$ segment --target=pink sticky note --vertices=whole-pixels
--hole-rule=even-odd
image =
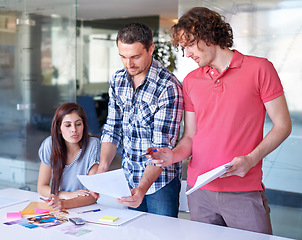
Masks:
[[[40,214],[49,213],[49,209],[45,209],[37,208],[36,207],[35,214]]]
[[[22,218],[22,214],[19,212],[10,212],[12,213],[7,213],[7,219],[12,220],[17,220]]]

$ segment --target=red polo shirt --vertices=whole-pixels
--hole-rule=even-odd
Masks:
[[[209,67],[198,68],[187,75],[183,82],[183,92],[185,104],[185,111],[195,112],[196,116],[197,131],[193,138],[192,158],[188,166],[187,178],[187,182],[190,186],[194,185],[198,176],[221,165],[232,161],[234,157],[246,155],[250,153],[263,139],[263,128],[266,111],[263,104],[283,94],[283,88],[277,73],[271,62],[264,58],[244,55],[235,50],[230,66],[220,74],[216,70]],[[250,170],[245,177],[233,176],[221,179],[219,178],[201,188],[214,191],[237,192],[244,191],[262,190],[262,160],[257,165]]]

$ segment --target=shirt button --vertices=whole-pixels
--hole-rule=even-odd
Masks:
[[[211,71],[212,76],[214,73],[214,71]]]
[[[219,83],[220,81],[218,78],[217,82]]]

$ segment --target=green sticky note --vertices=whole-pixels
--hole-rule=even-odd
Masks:
[[[119,217],[111,216],[103,216],[103,217],[99,219],[99,221],[112,222],[116,221],[118,218]]]

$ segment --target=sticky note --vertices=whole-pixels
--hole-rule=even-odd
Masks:
[[[49,213],[49,211],[51,210],[47,209],[36,208],[35,210],[35,214],[40,214]]]
[[[14,220],[21,219],[22,218],[22,214],[19,212],[10,212],[12,213],[7,213],[7,219]]]
[[[35,211],[31,210],[24,210],[22,211],[18,211],[23,215],[34,215],[35,213]]]
[[[99,221],[112,222],[116,221],[118,218],[119,217],[111,216],[103,216],[103,217],[99,219]]]

